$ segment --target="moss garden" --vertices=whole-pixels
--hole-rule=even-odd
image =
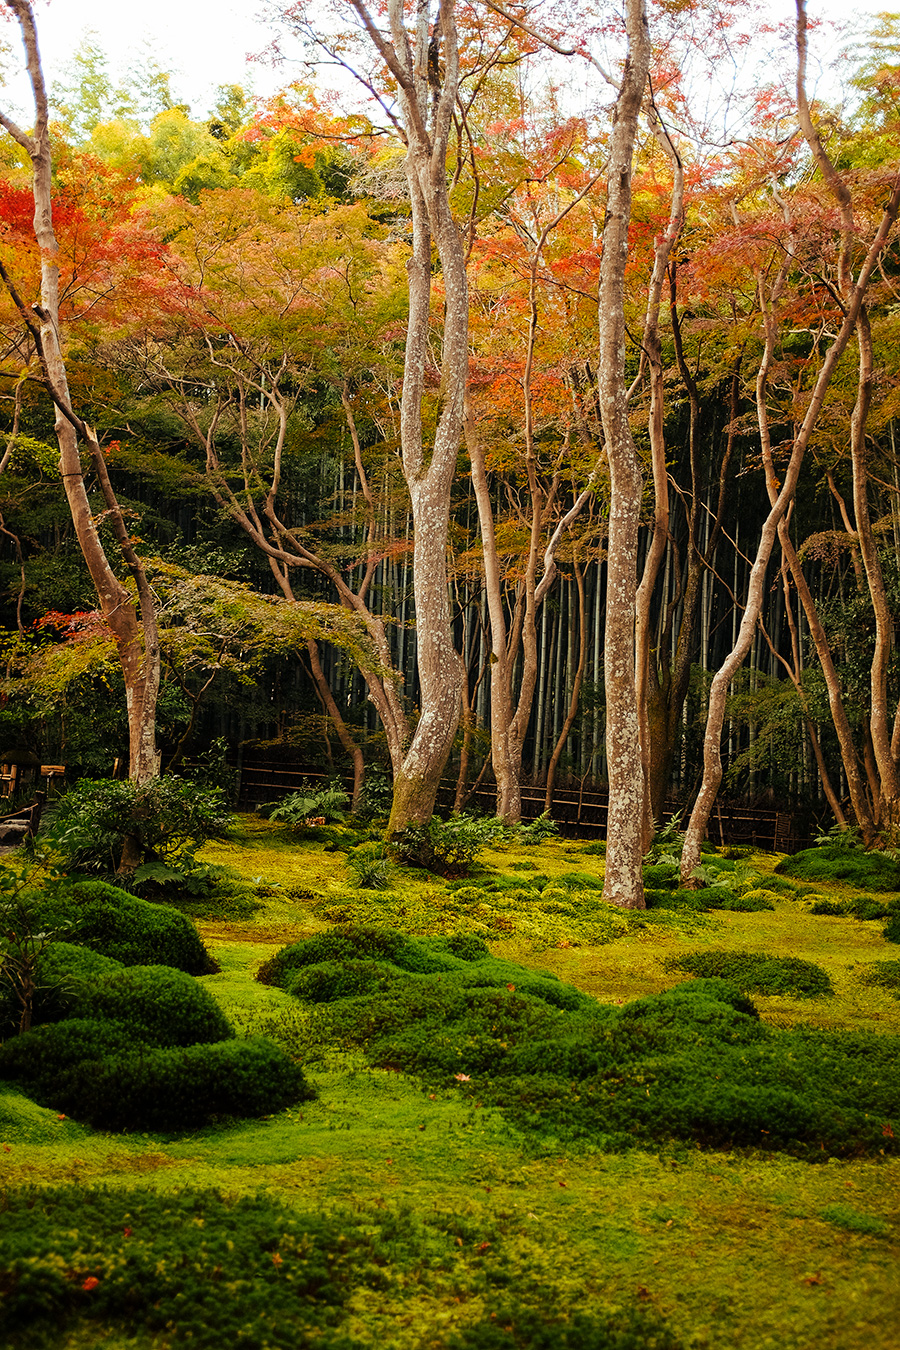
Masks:
[[[494,842],[466,877],[450,880],[382,861],[376,843],[344,826],[302,830],[242,816],[229,836],[201,852],[217,881],[201,899],[159,889],[152,903],[95,880],[72,885],[29,874],[25,895],[35,958],[31,1027],[9,978],[0,990],[0,1341],[4,1346],[162,1350],[167,1347],[456,1350],[885,1350],[896,1345],[900,1292],[900,876],[880,859],[816,848],[789,860],[763,854],[704,858],[702,891],[680,892],[672,862],[646,867],[647,911],[627,914],[602,904],[603,845],[519,838]]]

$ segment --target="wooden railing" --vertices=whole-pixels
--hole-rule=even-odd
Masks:
[[[716,845],[742,845],[776,852],[791,853],[808,846],[813,842],[791,812],[757,809],[724,802],[715,808],[709,822],[708,837]],[[316,783],[329,781],[336,776],[319,768],[291,762],[281,763],[245,758],[240,768],[239,803],[242,809],[252,810],[260,803],[277,799],[297,789],[304,780]],[[559,788],[554,791],[551,815],[566,837],[603,838],[607,828],[608,794],[602,791],[573,788]],[[527,821],[537,818],[544,810],[545,790],[540,786],[523,786],[522,791],[522,817]],[[491,787],[473,792],[470,803],[486,813],[494,809],[495,795]],[[443,780],[438,800],[442,809],[449,809],[453,802],[455,782]],[[667,806],[667,819],[679,809],[679,803],[673,802]],[[348,790],[351,780],[344,778]]]

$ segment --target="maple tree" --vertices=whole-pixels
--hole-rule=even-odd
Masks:
[[[28,307],[6,266],[0,267],[0,276],[28,334],[44,385],[54,402],[56,434],[60,453],[59,470],[79,543],[99,597],[102,612],[113,633],[125,681],[130,747],[130,775],[141,784],[158,773],[155,733],[155,712],[160,670],[159,641],[154,598],[110,482],[105,458],[95,432],[72,408],[65,359],[61,345],[59,248],[53,224],[53,190],[48,100],[40,60],[33,8],[27,0],[10,0],[6,6],[19,24],[34,101],[35,121],[32,132],[24,131],[5,114],[0,113],[0,124],[31,159],[35,238],[40,250],[40,303]],[[103,549],[85,487],[78,441],[86,446],[99,481],[120,552],[137,592],[137,602],[116,575]]]

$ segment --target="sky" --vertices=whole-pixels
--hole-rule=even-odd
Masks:
[[[94,30],[108,54],[114,76],[127,68],[130,56],[149,38],[160,66],[174,71],[173,90],[191,105],[194,116],[202,116],[213,101],[214,90],[221,84],[238,83],[265,96],[302,74],[302,67],[274,69],[264,63],[247,64],[247,53],[262,51],[272,36],[259,16],[265,0],[160,0],[145,4],[120,0],[37,0],[36,9],[43,62],[49,82],[60,75],[70,54],[88,30]],[[848,17],[846,0],[808,0],[808,14]],[[900,8],[900,0],[852,0],[853,15]],[[786,18],[794,14],[794,0],[767,0],[770,13]],[[14,98],[21,107],[26,95],[24,84]],[[16,87],[13,83],[8,92],[13,95]]]

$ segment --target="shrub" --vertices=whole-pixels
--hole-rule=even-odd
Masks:
[[[642,872],[645,888],[657,889],[662,888],[673,888],[677,887],[679,876],[679,866],[675,863],[656,863],[643,866]]]
[[[435,815],[427,825],[410,825],[390,839],[390,846],[401,862],[443,875],[461,875],[467,873],[473,862],[481,851],[505,835],[505,826],[496,818],[465,815],[453,815],[445,822]]]
[[[858,895],[848,902],[845,908],[845,913],[861,921],[872,921],[886,918],[888,911],[882,903],[867,895]]]
[[[282,985],[288,971],[325,962],[356,960],[389,961],[400,970],[426,973],[450,969],[457,964],[453,958],[392,930],[356,925],[350,925],[341,929],[332,929],[283,948],[260,967],[256,977],[263,983]]]
[[[772,891],[762,888],[753,888],[739,895],[733,895],[726,901],[715,907],[725,911],[738,912],[752,912],[773,911],[775,907],[774,901],[777,897]]]
[[[222,833],[232,820],[221,788],[205,787],[170,774],[142,785],[130,780],[81,780],[59,800],[49,842],[69,867],[101,874],[115,874],[126,844],[141,861],[156,860],[182,864],[191,860],[200,842]]]
[[[762,954],[714,950],[696,952],[667,960],[667,968],[681,970],[693,975],[707,978],[713,977],[731,981],[746,991],[770,995],[785,995],[799,997],[816,997],[833,994],[833,986],[827,973],[815,964],[798,958],[773,956]]]
[[[844,916],[847,912],[847,905],[843,902],[836,902],[825,899],[821,899],[813,903],[810,909],[811,914],[817,916]]]
[[[346,809],[350,803],[350,798],[339,783],[335,782],[323,788],[305,781],[298,790],[277,801],[262,804],[257,807],[258,812],[270,819],[301,827],[307,826],[313,821],[321,820],[343,822],[346,818]]]
[[[191,974],[213,973],[219,969],[204,947],[192,922],[176,909],[141,899],[102,881],[90,881],[58,888],[48,898],[43,910],[48,919],[66,923],[68,938],[80,945],[90,947],[126,965],[142,964],[169,965]]]
[[[775,873],[811,881],[820,880],[842,881],[863,890],[878,891],[900,891],[900,864],[881,853],[863,851],[857,848],[843,849],[832,844],[826,847],[804,850],[782,860],[776,865]]]
[[[361,889],[384,890],[390,889],[392,879],[393,869],[390,858],[386,854],[384,845],[373,845],[347,855],[346,864],[356,886]]]
[[[900,912],[896,912],[891,914],[883,930],[883,935],[886,941],[894,943],[900,943]]]
[[[342,961],[328,961],[286,970],[281,981],[281,987],[298,998],[315,1003],[328,1003],[339,999],[382,992],[390,988],[400,977],[397,967],[385,962],[349,959]]]
[[[559,836],[559,828],[556,822],[551,819],[548,812],[544,812],[528,824],[519,824],[516,831],[518,838],[526,842],[540,843],[549,838],[555,838]]]
[[[121,963],[85,947],[65,942],[52,942],[41,953],[37,967],[37,988],[34,999],[32,1020],[34,1025],[65,1017],[74,990],[83,986],[90,986],[124,968]]]
[[[121,1023],[85,1018],[71,1018],[64,1021],[39,1026],[0,1045],[0,1074],[11,1081],[21,1083],[26,1091],[42,1104],[50,1105],[56,1102],[56,1089],[60,1075],[87,1063],[92,1064],[112,1055],[135,1048],[130,1029]]]
[[[345,932],[323,934],[284,950],[302,987],[333,998],[318,1008],[317,1027],[340,1044],[362,1046],[371,1063],[416,1074],[426,1082],[451,1086],[505,1112],[521,1128],[554,1140],[587,1140],[595,1147],[618,1148],[650,1140],[683,1139],[711,1147],[749,1146],[819,1156],[822,1149],[841,1154],[895,1149],[887,1124],[900,1113],[900,1082],[892,1068],[900,1043],[895,1036],[773,1029],[762,1023],[746,989],[755,983],[770,992],[825,992],[827,975],[805,962],[720,952],[711,977],[686,981],[663,993],[636,1000],[619,1009],[601,1006],[569,986],[475,951],[469,961],[452,956],[447,938],[413,942],[395,933],[362,928],[348,945]],[[426,957],[443,957],[444,970],[425,970]],[[370,994],[361,991],[367,979],[375,986]],[[735,981],[715,977],[730,970]]]
[[[165,1046],[215,1042],[231,1038],[234,1033],[225,1015],[211,993],[189,975],[168,966],[133,966],[105,976],[96,983],[75,985],[63,997],[71,1016],[120,1022],[130,1027],[133,1039],[156,1045]]]
[[[881,962],[873,962],[862,968],[857,968],[857,975],[862,983],[884,988],[896,993],[900,997],[900,960]]]

